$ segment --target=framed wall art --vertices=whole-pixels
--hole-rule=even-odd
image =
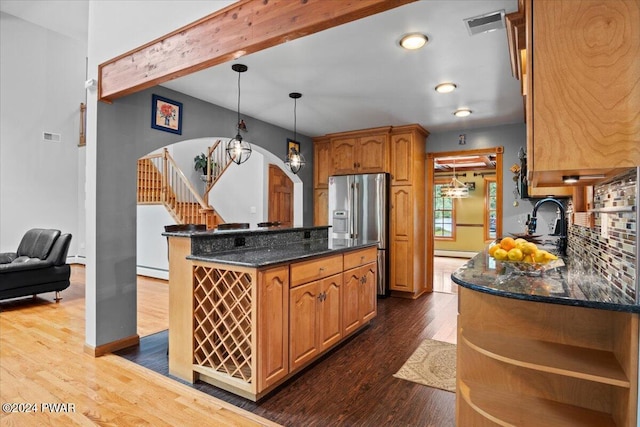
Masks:
[[[152,97],[152,107],[151,128],[182,135],[182,123],[183,107],[182,103],[178,102],[153,94]]]
[[[290,157],[292,153],[292,150],[295,150],[295,153],[300,153],[300,143],[288,138],[287,139],[287,157]]]

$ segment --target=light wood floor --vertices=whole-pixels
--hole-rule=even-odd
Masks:
[[[99,358],[93,358],[83,352],[85,322],[84,267],[72,266],[72,285],[62,293],[63,299],[58,305],[53,300],[53,293],[44,294],[36,299],[30,298],[0,302],[0,403],[18,403],[29,404],[28,409],[38,409],[35,413],[0,412],[0,426],[128,426],[132,425],[163,426],[271,426],[276,424],[151,371],[115,355],[110,354]],[[168,290],[166,282],[150,279],[138,278],[138,334],[143,336],[168,328]],[[67,408],[76,412],[60,413],[45,412],[42,403],[68,403]]]
[[[434,257],[434,266],[433,289],[435,292],[456,293],[457,295],[457,285],[451,281],[450,274],[470,260],[466,258],[440,257]]]

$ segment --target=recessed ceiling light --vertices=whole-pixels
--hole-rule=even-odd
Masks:
[[[453,91],[457,88],[457,85],[453,83],[447,82],[448,83],[444,83],[438,84],[435,88],[435,90],[440,93],[449,93]]]
[[[424,46],[428,42],[428,38],[424,34],[418,33],[410,33],[412,34],[407,34],[402,37],[399,43],[402,47],[409,50],[413,50],[418,49]]]
[[[579,181],[580,177],[576,175],[571,175],[569,176],[563,176],[563,182],[567,184],[571,184],[576,183]]]
[[[464,109],[459,109],[454,112],[453,114],[457,117],[465,117],[469,116],[472,112],[470,109],[462,108]]]

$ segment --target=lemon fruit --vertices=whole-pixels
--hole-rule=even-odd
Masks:
[[[524,255],[531,255],[535,253],[538,249],[536,245],[534,243],[530,242],[526,242],[521,249]]]
[[[550,254],[545,250],[538,250],[533,254],[534,260],[537,263],[546,264],[550,259],[546,257]]]
[[[522,261],[524,257],[522,250],[521,250],[516,247],[511,249],[510,249],[507,254],[508,259],[511,261]]]
[[[506,260],[508,256],[508,255],[507,251],[501,248],[497,248],[499,249],[495,250],[493,255],[496,260]]]
[[[499,244],[495,244],[495,245],[490,246],[488,250],[488,254],[493,257],[496,250],[501,249],[500,245]]]

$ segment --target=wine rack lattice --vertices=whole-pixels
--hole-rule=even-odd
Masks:
[[[219,372],[244,381],[248,383],[252,383],[251,354],[252,329],[251,318],[252,311],[251,290],[251,276],[246,273],[201,266],[194,266],[194,363],[212,368]]]

